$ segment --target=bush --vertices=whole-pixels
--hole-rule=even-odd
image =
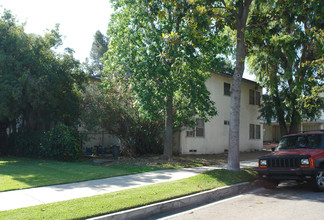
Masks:
[[[31,157],[41,158],[70,161],[79,159],[81,154],[81,137],[79,133],[75,128],[61,124],[56,126],[47,132],[43,132],[31,131],[15,134],[10,136],[6,153],[13,155]]]
[[[134,104],[134,98],[130,90],[126,89],[118,88],[118,86],[113,86],[109,89],[100,87],[93,86],[88,88],[84,97],[81,113],[81,121],[85,124],[88,131],[92,131],[98,127],[104,128],[108,133],[117,137],[122,141],[122,147],[121,154],[128,156],[136,156],[148,154],[159,154],[163,153],[163,142],[164,120],[160,119],[150,120],[143,115],[140,108]]]
[[[40,152],[42,157],[55,159],[60,160],[79,160],[81,153],[81,137],[78,131],[74,128],[61,124],[56,126],[48,132],[43,136],[40,146]]]
[[[34,157],[38,157],[39,155],[39,151],[40,141],[43,135],[39,132],[29,131],[27,132],[12,134],[10,137],[8,143],[9,146],[7,148],[9,154],[20,156]],[[11,149],[10,146],[14,146]]]

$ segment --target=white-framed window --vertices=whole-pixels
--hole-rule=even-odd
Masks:
[[[196,119],[196,136],[199,137],[204,137],[205,130],[204,121],[203,119]]]
[[[252,139],[257,139],[257,140],[261,139],[261,127],[260,125],[250,124],[249,125],[249,138]]]
[[[186,137],[204,137],[205,133],[205,126],[204,119],[197,118],[196,120],[196,124],[194,128],[187,128],[186,135]]]

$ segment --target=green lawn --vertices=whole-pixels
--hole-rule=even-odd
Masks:
[[[178,197],[232,184],[254,180],[256,177],[256,172],[248,169],[239,172],[224,170],[215,170],[189,178],[165,183],[161,183],[143,187],[120,191],[112,193],[96,196],[72,200],[54,203],[19,209],[0,212],[0,219],[83,219],[88,217],[101,215],[118,211],[128,209]]]
[[[148,166],[125,163],[107,166],[102,166],[87,162],[63,162],[47,160],[41,160],[24,158],[14,157],[0,157],[0,191],[6,191],[10,190],[28,188],[40,186],[68,183],[102,178],[116,176],[139,173],[151,171],[160,169],[160,168]]]

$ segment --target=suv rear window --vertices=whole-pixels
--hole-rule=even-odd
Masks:
[[[317,149],[324,148],[324,139],[322,134],[307,134],[303,135],[287,136],[282,138],[279,143],[278,146],[277,150],[288,149],[308,148]]]

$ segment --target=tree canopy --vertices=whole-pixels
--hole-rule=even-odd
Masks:
[[[209,75],[208,71],[218,68],[217,64],[225,64],[224,59],[217,56],[226,49],[227,39],[223,36],[212,34],[209,29],[198,28],[196,23],[187,13],[193,10],[199,16],[196,6],[186,0],[174,1],[143,0],[139,1],[132,0],[118,1],[112,0],[112,4],[116,12],[112,15],[108,30],[108,36],[110,41],[106,55],[106,71],[110,76],[109,81],[114,80],[134,90],[134,97],[137,101],[133,104],[140,106],[142,116],[153,120],[157,118],[166,120],[164,155],[168,159],[172,157],[172,135],[174,127],[189,121],[192,117],[197,116],[207,120],[209,116],[215,116],[217,112],[213,102],[209,98],[210,94],[206,88],[205,82]],[[208,19],[205,15],[203,19]]]
[[[249,47],[247,39],[248,35],[252,32],[253,29],[271,20],[271,16],[275,9],[276,8],[268,8],[268,11],[263,10],[264,5],[268,4],[273,5],[274,1],[242,0],[233,1],[227,0],[215,0],[211,1],[195,0],[189,1],[196,5],[196,8],[200,8],[203,13],[202,14],[209,17],[208,21],[209,30],[216,30],[213,34],[219,34],[225,31],[234,39],[232,54],[235,59],[235,70],[232,78],[231,93],[230,116],[230,131],[228,162],[228,169],[233,170],[240,170],[239,159],[239,149],[240,137],[239,133],[240,125],[240,110],[241,88],[242,77],[245,67],[245,60],[249,52]]]
[[[279,122],[282,135],[292,132],[297,132],[300,128],[301,119],[315,119],[321,112],[324,105],[324,101],[320,94],[323,90],[323,40],[319,37],[323,32],[323,20],[322,16],[323,6],[320,1],[315,0],[313,1],[285,1],[278,5],[281,9],[276,16],[276,19],[268,25],[262,27],[251,36],[254,42],[249,61],[251,68],[257,75],[259,81],[268,91],[264,98],[262,114],[269,124],[273,119]]]
[[[29,130],[48,130],[52,123],[59,122],[71,125],[77,122],[79,108],[80,94],[78,90],[82,87],[82,83],[85,82],[85,76],[80,67],[80,63],[74,59],[72,53],[57,54],[53,49],[57,47],[61,44],[61,37],[58,30],[58,26],[54,29],[48,32],[43,36],[24,33],[24,26],[18,23],[16,19],[10,12],[5,10],[0,19],[0,123],[11,124],[14,128],[18,123],[21,128],[25,128]]]
[[[98,30],[95,34],[94,37],[94,41],[93,41],[90,53],[90,64],[88,67],[89,75],[100,76],[102,72],[104,67],[104,63],[102,59],[104,55],[108,48],[109,39],[105,36]]]

